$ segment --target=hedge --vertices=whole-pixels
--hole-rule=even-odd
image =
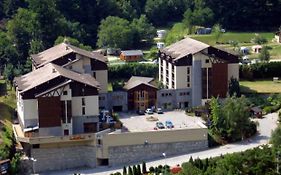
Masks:
[[[241,65],[239,70],[240,78],[241,79],[249,80],[260,79],[266,79],[270,78],[271,79],[274,77],[281,77],[281,62],[269,62],[267,63],[260,63],[248,65]]]
[[[124,64],[110,65],[108,70],[109,72],[109,79],[128,79],[132,76],[139,76],[152,77],[156,78],[158,74],[158,64],[149,64],[131,63],[126,63],[128,64]]]

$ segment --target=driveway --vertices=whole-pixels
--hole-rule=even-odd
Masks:
[[[167,155],[166,159],[162,158],[163,159],[147,161],[147,169],[151,166],[157,166],[161,164],[167,164],[173,166],[188,161],[190,157],[196,158],[198,157],[202,159],[209,157],[214,157],[229,153],[239,152],[266,144],[268,144],[272,132],[277,126],[277,113],[273,113],[265,116],[265,118],[257,120],[260,123],[258,128],[259,134],[249,139],[239,142],[218,147],[210,149],[204,151],[196,152],[178,156],[174,156],[170,157]],[[101,167],[94,169],[85,169],[64,171],[49,173],[47,174],[60,175],[64,175],[78,173],[88,175],[107,175],[118,171],[122,173],[122,166],[118,167]]]

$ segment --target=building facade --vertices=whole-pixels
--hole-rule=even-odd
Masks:
[[[202,105],[205,100],[213,96],[225,97],[228,90],[228,84],[231,77],[239,79],[239,72],[238,57],[234,55],[200,42],[190,38],[186,38],[159,51],[159,80],[164,86],[167,89],[185,90],[187,95],[186,100],[183,102],[185,107],[189,107]]]

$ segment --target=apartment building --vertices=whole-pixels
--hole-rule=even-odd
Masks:
[[[96,52],[92,52],[81,49],[70,44],[65,42],[62,43],[57,45],[37,54],[31,55],[32,64],[33,70],[40,68],[44,66],[49,63],[52,63],[73,71],[82,74],[89,74],[93,76],[100,84],[100,93],[107,93],[108,75],[107,59],[102,55]]]
[[[185,101],[179,102],[185,104],[184,107],[188,107],[202,105],[206,99],[208,99],[213,96],[225,97],[228,90],[228,84],[231,77],[239,79],[239,72],[238,57],[235,55],[190,38],[186,38],[159,51],[159,81],[163,84],[166,89],[170,89],[181,90],[186,89],[188,96]]]

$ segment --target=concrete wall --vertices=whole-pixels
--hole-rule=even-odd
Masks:
[[[190,88],[186,88],[184,89],[162,89],[157,91],[157,106],[160,107],[164,108],[166,104],[171,104],[171,108],[185,108],[182,106],[180,106],[186,102],[188,102],[190,107],[191,103],[192,105],[191,96],[192,96],[191,93],[192,93]],[[172,95],[169,95],[170,94]]]
[[[143,145],[145,144],[138,145],[124,146],[120,146],[110,147],[109,150],[109,165],[111,166],[122,165],[132,163],[139,163],[145,160],[149,160],[155,158],[163,158],[162,154],[165,153],[166,155],[167,156],[183,154],[189,153],[195,151],[206,149],[208,148],[208,143],[205,139],[200,141],[188,141],[184,142],[166,143],[151,144]]]
[[[41,128],[40,126],[39,131],[39,136],[60,136],[64,135],[62,133],[62,127],[58,126],[59,127],[55,127]]]
[[[75,116],[82,116],[82,98],[85,98],[85,115],[88,116],[98,115],[99,113],[98,96],[86,96],[82,97],[72,97],[72,115]]]
[[[228,64],[228,79],[230,82],[231,77],[236,78],[238,81],[239,79],[239,64],[238,63],[234,63],[232,64]]]
[[[104,93],[99,94],[99,104],[100,108],[103,108],[109,110],[113,109],[114,106],[122,106],[122,111],[127,111],[128,109],[128,103],[127,92],[125,91],[116,91],[112,92]]]
[[[187,66],[175,66],[175,87],[176,89],[180,89],[187,88]]]
[[[133,148],[136,146],[141,148],[145,145],[156,144],[172,144],[182,142],[191,142],[206,141],[207,146],[207,128],[203,128],[183,129],[166,130],[158,131],[136,132],[118,133],[112,133],[103,136],[102,143],[101,147],[99,148],[99,152],[102,152],[101,157],[97,158],[111,158],[116,159],[118,152],[112,152],[113,147],[118,147],[120,150],[123,146],[125,150],[127,146],[128,147]],[[143,151],[137,149],[135,154],[139,154],[139,155],[143,154]],[[151,158],[148,154],[146,158]],[[126,153],[128,154],[129,149]],[[138,158],[133,159],[137,160]],[[126,157],[123,158],[126,159]]]
[[[96,116],[76,116],[72,118],[73,124],[72,122],[73,127],[72,125],[73,130],[73,134],[80,134],[84,133],[84,123],[93,123],[91,122],[97,123],[99,120],[100,119]],[[97,130],[99,129],[97,124]]]
[[[96,150],[94,146],[75,146],[73,147],[49,148],[45,148],[33,149],[31,151],[31,157],[33,157],[36,161],[33,162],[33,168],[35,172],[36,173],[53,170],[63,170],[73,168],[86,167],[90,167],[92,168],[96,166]]]
[[[108,71],[106,70],[99,70],[95,71],[96,76],[96,80],[100,83],[100,88],[99,92],[102,93],[106,93],[108,90]]]
[[[22,100],[23,104],[23,108],[24,112],[23,114],[24,118],[24,125],[25,127],[32,126],[36,126],[38,123],[38,108],[37,99],[31,99],[27,100]]]
[[[198,150],[208,149],[207,128],[195,128],[193,129],[165,130],[161,131],[140,132],[122,133],[114,133],[103,136],[103,146],[102,144],[103,151],[100,155],[107,156],[109,160],[109,165],[112,166],[123,164],[138,162],[155,158],[160,158],[163,152],[165,152],[167,156],[179,154],[187,153]]]
[[[202,70],[201,65],[202,67],[202,61],[200,60],[195,60],[193,61],[192,70],[192,76],[191,80],[192,84],[192,106],[197,106],[201,105],[202,95]]]

